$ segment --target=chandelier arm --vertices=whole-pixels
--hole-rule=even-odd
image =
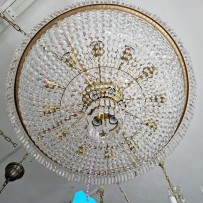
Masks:
[[[85,114],[80,117],[76,119],[76,121],[71,124],[70,125],[70,126],[64,129],[64,133],[65,132],[69,133],[67,132],[71,133],[68,131],[81,120],[87,115]]]
[[[99,63],[97,65],[99,70],[98,72],[98,76],[99,76],[99,84],[101,85],[102,84],[102,81],[101,81],[101,55],[98,55],[98,59],[97,62]],[[95,53],[96,54],[96,53]],[[96,56],[96,55],[95,55]]]
[[[7,18],[3,12],[0,12],[0,18],[4,20],[5,21],[10,25],[17,31],[21,33],[25,36],[28,34],[18,25]]]
[[[27,34],[20,26],[15,23],[14,23],[7,18],[1,11],[0,14],[0,18],[2,18],[4,20],[10,25],[17,31],[21,33],[25,36],[27,36]],[[82,69],[83,70],[87,70],[84,65],[85,64],[81,64],[79,59],[78,56],[77,52],[75,50],[72,46],[70,42],[68,44],[71,48],[73,50],[74,56],[75,56],[77,61],[79,62],[80,66]],[[50,50],[50,54],[51,52],[58,60],[62,61],[61,58],[62,57],[59,57],[56,53],[52,53]],[[45,51],[47,52],[45,47],[43,45],[39,45],[42,46]],[[89,83],[91,82],[89,81],[88,81]],[[74,73],[73,69],[72,70]]]
[[[70,129],[82,119],[87,115],[85,114],[81,116],[82,117],[77,118],[75,122],[74,122],[67,128],[65,129],[68,130]]]
[[[132,162],[133,165],[135,162],[135,161],[134,157],[130,155],[121,143],[118,143],[119,146],[122,150]],[[124,136],[123,139],[124,143],[126,143]]]
[[[69,39],[64,35],[64,36],[68,42],[67,42],[69,47],[71,48],[71,52],[72,51],[74,56],[76,60],[79,64],[83,71],[87,70],[87,69],[83,63],[81,63],[79,56],[77,52],[73,46],[72,45]]]
[[[49,53],[53,55],[55,58],[61,62],[65,62],[63,60],[63,56],[59,56],[54,52],[53,52],[49,49],[43,45],[41,44],[39,44],[45,52],[49,54]],[[77,74],[74,70],[73,68],[69,68],[74,72],[74,74],[78,75]],[[67,65],[66,62],[65,64]]]
[[[69,41],[68,44],[71,48],[71,49],[75,51],[73,51],[75,58],[76,56],[76,59],[78,62],[80,66],[81,67],[84,74],[90,75],[92,76],[91,74],[87,73],[87,69],[83,67],[85,66],[84,65],[80,63],[79,62],[78,55],[75,50],[70,43]],[[58,60],[62,62],[64,62],[63,60],[63,56],[59,56],[54,52],[53,52],[49,49],[43,45],[41,43],[40,45],[43,49],[45,52],[50,53]],[[74,70],[74,68],[68,67],[74,72],[77,76],[77,74]],[[86,79],[90,85],[90,83],[91,83],[86,77]],[[81,70],[81,69],[78,68],[78,70],[82,71]],[[65,64],[67,65],[66,62]]]
[[[124,112],[132,116],[137,118],[140,122],[142,124],[146,126],[147,127],[149,127],[148,128],[152,134],[153,131],[149,128],[151,127],[148,126],[147,126],[143,120],[137,116],[128,111],[124,110]]]
[[[72,45],[70,41],[64,33],[63,35],[68,42],[67,42],[69,47],[70,47],[76,60],[79,64],[82,69],[83,72],[88,75],[95,78],[92,74],[88,73],[87,70],[88,70],[84,64],[85,63],[81,63],[81,61],[79,57],[79,55],[76,50]],[[100,82],[101,84],[101,73],[100,68],[101,70],[100,62],[98,66],[99,68],[99,72]],[[88,55],[89,60],[93,60],[93,58],[92,58]],[[99,57],[99,61],[100,61],[101,57],[100,55]],[[88,81],[89,83],[90,85],[90,81]],[[88,53],[89,55],[89,52]]]
[[[164,162],[160,162],[159,165],[162,170],[162,171],[164,174],[166,181],[167,181],[171,191],[176,199],[177,201],[177,203],[181,203],[181,201],[177,193],[174,189],[174,188],[173,184],[172,184],[170,179],[168,175],[167,174],[165,167]]]
[[[15,23],[11,21],[6,17],[4,13],[0,12],[0,18],[4,20],[10,25],[17,31],[21,33],[25,36],[27,36],[27,34],[20,26]],[[77,53],[71,44],[69,40],[68,45],[70,46],[73,51],[75,57],[83,71],[85,70],[85,71],[87,70],[84,65],[85,64],[81,64],[80,62],[80,58],[79,60],[78,55]],[[51,52],[58,60],[62,61],[61,57],[59,57],[56,53],[52,53],[50,50],[50,54]],[[39,45],[42,46],[45,51],[47,52],[45,47],[43,45]],[[88,81],[89,83],[91,82],[89,81]],[[73,69],[72,70],[74,73]]]
[[[88,68],[87,69],[83,63],[81,63],[80,57],[79,59],[79,55],[76,50],[72,45],[69,39],[64,35],[64,36],[67,40],[68,41],[68,45],[71,49],[76,60],[81,68],[81,70],[82,70],[84,74],[90,75],[93,76],[87,72]],[[90,85],[91,83],[91,82],[87,77],[85,78]]]
[[[65,54],[63,56],[59,56],[54,52],[53,52],[43,45],[42,44],[38,44],[43,48],[44,51],[51,54],[58,60],[65,63],[67,65],[63,60],[63,57]],[[94,77],[94,76],[86,71],[89,69],[84,68],[84,65],[79,63],[78,55],[74,50],[74,56],[77,56],[76,59],[77,60],[79,64],[82,69],[76,68],[80,71],[82,71],[82,73],[86,74],[92,77]],[[74,68],[69,67],[74,73],[76,76],[77,74],[74,70]],[[87,79],[89,78],[85,78],[90,85],[92,83]],[[75,49],[73,48],[72,47],[71,45],[71,48],[72,49]]]
[[[99,81],[101,85],[101,66],[99,62],[98,66],[99,70],[98,74],[99,72]]]

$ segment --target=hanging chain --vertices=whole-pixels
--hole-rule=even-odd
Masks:
[[[177,201],[177,203],[181,203],[179,196],[175,190],[174,191],[174,187],[171,182],[168,175],[167,174],[165,167],[164,162],[160,162],[159,165],[163,172],[168,183],[171,190],[171,191],[176,199]]]
[[[93,138],[93,142],[91,148],[91,152],[89,162],[89,174],[87,182],[87,186],[86,191],[87,199],[89,202],[89,191],[91,182],[91,178],[92,172],[94,165],[94,156],[95,158],[94,151],[96,139],[96,133],[97,133],[95,129],[93,129],[92,132]]]
[[[0,134],[3,138],[4,137],[5,140],[13,145],[14,149],[17,145],[17,143],[13,142],[11,138],[7,136],[0,130]]]
[[[123,194],[127,202],[130,203],[130,201],[128,197],[127,196],[127,195],[119,183],[116,184],[118,185],[120,190]]]
[[[21,27],[12,21],[7,18],[4,13],[0,12],[0,18],[2,18],[4,20],[10,25],[17,31],[23,34],[23,35],[27,35],[25,31],[21,29]]]

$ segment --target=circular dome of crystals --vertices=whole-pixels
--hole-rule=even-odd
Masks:
[[[41,164],[60,175],[74,181],[86,181],[90,175],[89,168],[89,160],[92,159],[92,167],[91,182],[95,184],[108,184],[125,181],[141,175],[151,169],[173,151],[184,135],[192,113],[194,98],[195,81],[189,58],[181,43],[177,41],[174,33],[158,18],[138,8],[118,2],[106,1],[86,1],[69,7],[53,14],[33,29],[22,43],[20,48],[16,53],[9,72],[7,91],[9,114],[19,139],[27,149]]]

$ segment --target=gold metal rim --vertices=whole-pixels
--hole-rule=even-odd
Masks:
[[[15,104],[18,115],[22,125],[27,134],[32,142],[34,143],[27,130],[22,118],[20,109],[19,104],[18,92],[19,86],[19,82],[21,73],[25,59],[32,47],[39,38],[49,29],[54,25],[65,18],[69,17],[78,13],[81,12],[89,11],[94,10],[108,10],[106,9],[112,10],[116,10],[128,13],[138,17],[144,20],[154,26],[167,40],[171,46],[174,50],[179,61],[181,66],[184,83],[184,92],[185,98],[183,112],[178,125],[176,129],[174,134],[168,142],[158,153],[164,149],[168,144],[174,136],[179,128],[185,114],[187,106],[189,94],[189,82],[187,70],[185,61],[181,52],[178,46],[172,37],[168,32],[168,31],[152,18],[141,12],[125,6],[120,5],[108,4],[98,4],[94,5],[88,5],[76,8],[66,12],[58,16],[49,22],[38,31],[28,44],[23,53],[19,62],[15,80],[14,94],[15,100]],[[52,159],[53,158],[48,156],[50,155],[44,153],[36,144],[35,146],[46,156],[47,156],[53,161],[58,164],[57,162]]]

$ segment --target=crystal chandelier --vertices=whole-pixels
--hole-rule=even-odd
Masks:
[[[17,51],[10,68],[7,89],[8,107],[10,118],[18,137],[29,153],[44,166],[62,176],[74,181],[87,181],[89,177],[92,184],[107,184],[116,183],[132,179],[150,170],[174,150],[184,135],[190,121],[193,109],[195,82],[192,68],[187,53],[172,30],[158,18],[139,8],[116,1],[101,1],[80,2],[53,14],[44,20],[29,33]],[[92,165],[90,177],[90,158]]]

